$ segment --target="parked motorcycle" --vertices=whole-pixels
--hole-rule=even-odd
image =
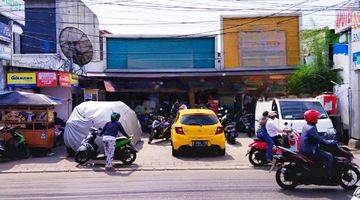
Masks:
[[[26,145],[24,136],[17,130],[21,127],[15,126],[17,127],[8,128],[4,127],[0,127],[0,133],[2,136],[0,140],[0,160],[12,159],[15,158],[22,159],[29,158],[31,154],[30,155],[30,151]],[[3,136],[7,133],[10,133],[12,137],[9,141],[5,141]]]
[[[256,167],[262,166],[268,163],[266,159],[266,154],[267,144],[266,142],[258,138],[253,140],[255,141],[249,145],[250,148],[247,153],[246,156],[248,155],[248,158],[251,164]],[[299,148],[300,134],[296,132],[297,131],[292,128],[292,125],[284,130],[284,134],[282,137],[281,142],[280,142],[283,147],[290,148],[296,152]],[[275,155],[281,153],[281,149],[277,146],[274,146],[273,150],[272,151],[273,155]],[[287,122],[285,125],[287,126]]]
[[[255,118],[254,114],[249,113],[240,117],[239,122],[239,126],[240,131],[241,131],[247,134],[249,136],[247,137],[252,137],[255,133]]]
[[[145,114],[137,113],[137,117],[139,121],[143,132],[147,132],[146,133],[151,131],[151,129],[152,117],[153,113],[149,113]]]
[[[280,162],[281,166],[276,173],[276,181],[281,188],[289,190],[293,189],[299,185],[307,185],[311,184],[329,186],[340,186],[347,190],[355,189],[360,178],[360,173],[358,169],[358,165],[353,162],[354,156],[345,148],[334,143],[322,148],[332,154],[334,158],[332,170],[332,176],[330,180],[325,178],[324,169],[322,163],[304,156],[287,148],[279,147],[282,151],[282,155],[275,155],[272,168]]]
[[[166,120],[165,117],[160,116],[156,116],[155,115],[154,120],[151,126],[151,130],[148,142],[149,145],[151,143],[153,139],[164,139],[169,140],[169,139],[171,136],[170,130],[171,128],[171,124],[170,120]]]
[[[231,114],[229,110],[225,110],[224,109],[222,118],[220,120],[223,127],[225,127],[224,130],[225,136],[227,141],[231,144],[235,144],[236,142],[236,138],[238,137],[238,133],[236,130],[236,122],[232,121],[232,119]]]
[[[88,136],[81,142],[81,146],[77,149],[77,151],[75,155],[75,161],[80,164],[83,164],[87,162],[91,159],[100,159],[100,157],[98,157],[99,151],[98,146],[95,142],[95,140],[101,131],[101,129],[96,129],[95,127],[91,127]],[[128,165],[132,164],[135,160],[137,155],[137,151],[131,144],[131,139],[122,137],[117,137],[119,138],[116,138],[114,158],[115,160],[119,160],[125,164]]]
[[[224,129],[226,139],[230,144],[234,144],[236,143],[236,139],[238,136],[238,132],[236,130],[235,126],[235,122],[230,122],[232,123],[227,124]]]

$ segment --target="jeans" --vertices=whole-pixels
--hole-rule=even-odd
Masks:
[[[116,138],[111,136],[103,136],[104,150],[106,158],[106,163],[105,167],[107,168],[111,168],[115,150],[115,146]]]
[[[321,160],[323,163],[325,167],[325,171],[327,178],[330,178],[332,174],[331,172],[332,172],[333,157],[331,153],[324,151],[319,149],[316,154],[315,157],[315,159],[321,159]]]
[[[258,133],[258,137],[263,140],[267,143],[266,156],[266,160],[269,161],[271,160],[272,155],[272,151],[274,144],[273,140],[266,132],[260,131],[260,133]]]

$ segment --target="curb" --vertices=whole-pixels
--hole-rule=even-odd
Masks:
[[[148,172],[157,171],[191,171],[189,170],[196,171],[217,170],[221,171],[222,170],[242,170],[253,169],[253,167],[249,166],[241,166],[237,167],[218,167],[220,168],[215,167],[205,168],[207,167],[199,168],[128,168],[120,169],[122,168],[117,168],[114,172],[129,172],[140,171]],[[64,170],[42,170],[22,171],[6,171],[0,172],[0,176],[2,174],[25,174],[46,173],[65,173],[86,172],[105,172],[105,169],[101,168],[96,168],[92,169],[84,169]],[[261,167],[258,168],[261,169]]]

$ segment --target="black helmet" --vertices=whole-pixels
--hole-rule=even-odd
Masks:
[[[114,122],[119,120],[120,118],[120,114],[115,112],[114,111],[111,115],[111,121],[113,121]]]

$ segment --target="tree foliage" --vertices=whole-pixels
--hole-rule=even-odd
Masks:
[[[331,92],[334,85],[334,82],[339,83],[342,81],[341,78],[337,72],[331,70],[330,63],[328,57],[328,50],[329,46],[333,40],[333,37],[328,28],[325,29],[306,31],[301,34],[302,43],[307,46],[308,52],[313,57],[312,62],[304,65],[299,66],[295,73],[291,75],[288,79],[286,87],[289,94],[301,95],[306,94],[314,96],[320,94],[324,92],[330,91]]]

